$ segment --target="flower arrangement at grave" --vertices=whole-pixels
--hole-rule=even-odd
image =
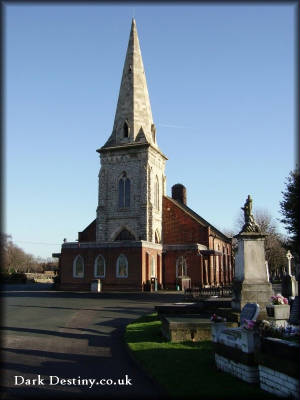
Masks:
[[[250,320],[246,320],[245,319],[243,328],[247,330],[254,330],[256,323],[256,321]]]
[[[210,319],[211,321],[215,323],[222,322],[226,322],[226,318],[223,318],[215,314],[212,314],[211,318]]]
[[[277,338],[282,339],[292,339],[296,341],[299,340],[299,327],[294,326],[289,324],[284,327],[277,327],[273,325],[269,321],[265,320],[260,320],[255,322],[252,328],[254,332],[258,334],[260,338],[269,337]],[[252,322],[254,321],[249,321]]]
[[[273,305],[287,305],[288,303],[288,299],[279,294],[276,295],[271,297],[271,301]]]

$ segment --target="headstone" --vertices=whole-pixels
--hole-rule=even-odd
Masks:
[[[294,300],[292,305],[290,314],[289,323],[292,325],[299,325],[299,296],[296,296]]]
[[[294,276],[290,275],[286,275],[282,277],[281,291],[282,295],[287,298],[294,297],[297,295],[298,295],[298,287],[297,282]]]
[[[241,313],[240,316],[240,325],[243,326],[245,321],[246,320],[251,320],[255,321],[259,313],[259,309],[260,309],[259,305],[255,303],[247,303],[243,308]]]

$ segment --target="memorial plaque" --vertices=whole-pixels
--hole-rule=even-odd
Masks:
[[[290,314],[289,323],[293,325],[299,325],[299,296],[296,296],[294,300],[292,305]]]
[[[255,303],[247,303],[243,308],[241,313],[240,316],[240,326],[243,326],[245,322],[245,320],[256,320],[257,317],[259,313],[259,305]]]

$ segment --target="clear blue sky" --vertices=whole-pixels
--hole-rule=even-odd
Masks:
[[[63,237],[73,242],[77,237],[77,232],[82,230],[96,217],[98,176],[100,164],[96,149],[103,145],[111,133],[132,16],[135,15],[159,146],[169,159],[166,168],[168,195],[173,184],[182,183],[186,186],[188,203],[191,208],[219,229],[234,229],[237,218],[248,194],[252,195],[254,209],[268,209],[275,219],[280,217],[279,208],[285,179],[295,164],[296,105],[295,100],[295,22],[296,6],[291,4],[249,5],[168,4],[162,5],[136,3],[120,5],[16,5],[5,5],[5,36],[6,166],[6,223],[5,230],[21,248],[35,256],[48,257],[54,252],[59,252]],[[278,223],[279,231],[285,232],[283,227]]]

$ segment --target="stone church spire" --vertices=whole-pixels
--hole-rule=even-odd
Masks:
[[[135,20],[132,19],[130,35],[123,71],[112,134],[106,143],[103,147],[108,147],[139,143],[150,143],[157,148],[155,127],[153,121],[149,96],[142,58]]]

